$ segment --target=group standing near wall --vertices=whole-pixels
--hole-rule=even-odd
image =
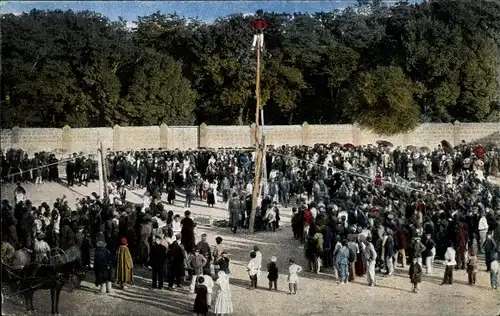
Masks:
[[[101,141],[104,148],[114,151],[153,149],[185,150],[203,148],[242,148],[254,146],[255,125],[245,126],[211,126],[204,124],[197,126],[168,126],[163,124],[159,126],[127,127],[115,126],[111,128],[72,128],[68,126],[61,129],[53,128],[14,128],[1,130],[0,139],[2,149],[13,148],[22,149],[26,152],[53,152],[62,156],[74,153],[95,153]],[[306,122],[301,125],[264,126],[266,144],[278,146],[287,144],[293,146],[299,145],[312,146],[318,143],[328,144],[334,142],[358,145],[374,144],[378,141],[383,140],[391,142],[396,146],[422,146],[433,148],[443,140],[447,140],[451,145],[457,145],[463,141],[484,144],[495,143],[500,145],[500,123],[463,123],[455,122],[454,124],[442,123],[435,123],[423,124],[412,132],[390,136],[377,135],[355,125],[310,125]]]

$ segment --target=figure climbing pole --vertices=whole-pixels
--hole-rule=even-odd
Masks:
[[[249,232],[253,234],[256,212],[259,203],[260,185],[260,181],[262,173],[263,150],[264,150],[263,135],[261,131],[260,122],[261,100],[260,82],[261,68],[261,55],[264,45],[264,36],[263,32],[267,27],[267,23],[262,19],[259,18],[252,21],[251,25],[255,32],[253,37],[252,48],[255,52],[256,60],[256,85],[255,92],[256,100],[255,123],[255,136],[254,134],[256,152],[255,171],[253,188],[251,212],[249,220]]]

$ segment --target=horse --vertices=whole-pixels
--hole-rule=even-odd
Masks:
[[[9,287],[11,293],[17,292],[17,284],[19,280],[19,276],[21,271],[24,266],[28,265],[31,261],[31,254],[29,250],[25,248],[23,248],[11,253],[7,253],[8,251],[2,254],[2,286],[6,283]],[[2,243],[2,247],[4,247],[4,243]],[[3,299],[3,292],[2,297]],[[4,248],[7,249],[7,247]]]
[[[16,251],[15,252],[11,260],[11,265],[17,269],[21,269],[25,266],[29,264],[31,260],[32,251],[27,248],[23,247],[23,248]]]
[[[85,275],[83,266],[79,260],[69,262],[58,265],[34,263],[29,264],[23,268],[20,274],[19,288],[19,292],[23,294],[25,301],[26,310],[29,312],[34,311],[33,300],[34,293],[38,290],[42,290],[46,289],[50,290],[51,298],[51,315],[59,315],[58,307],[61,290],[68,281],[72,281],[73,285],[70,290],[70,292],[75,288],[79,286]]]

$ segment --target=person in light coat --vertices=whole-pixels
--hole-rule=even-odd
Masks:
[[[366,246],[364,254],[366,259],[367,270],[367,277],[368,285],[372,287],[376,286],[375,273],[375,268],[377,257],[377,253],[372,242],[371,243],[372,239],[371,236],[367,236],[365,244]]]
[[[218,192],[217,190],[218,186],[218,182],[217,180],[213,180],[213,182],[209,184],[209,189],[210,187],[213,191],[214,197],[214,205],[217,204],[217,200]]]
[[[173,237],[174,236],[178,235],[176,234],[181,234],[182,228],[180,215],[176,214],[173,219],[172,224]]]
[[[194,293],[195,288],[198,277],[203,275],[203,267],[207,264],[207,260],[202,249],[196,249],[194,255],[191,256],[189,260],[189,265],[193,268],[194,272],[194,274],[191,280],[190,289],[190,294]]]
[[[453,282],[453,271],[456,265],[456,259],[455,261],[456,252],[453,247],[453,243],[451,240],[448,245],[448,247],[445,253],[445,266],[446,264],[442,285],[445,284],[451,285]]]
[[[289,262],[290,266],[289,267],[288,279],[289,289],[289,294],[297,294],[299,281],[298,274],[299,273],[303,271],[302,267],[296,264],[295,263],[293,259],[290,259]]]
[[[257,287],[259,268],[259,262],[257,258],[256,259],[256,255],[255,251],[251,251],[250,256],[251,260],[249,262],[246,267],[250,280],[250,289],[256,289]]]
[[[34,246],[34,250],[36,257],[36,261],[40,263],[48,263],[49,260],[48,255],[51,249],[47,242],[44,240],[45,236],[45,234],[41,233],[37,235],[37,240],[35,240]]]
[[[233,233],[236,233],[237,231],[239,220],[239,216],[240,212],[237,193],[235,192],[234,191],[228,203],[228,209],[230,226]]]
[[[498,257],[497,253],[494,253],[492,256],[492,260],[490,264],[490,282],[492,289],[497,290],[498,288],[498,278],[500,269],[499,266],[499,262],[497,261]]]
[[[479,221],[478,225],[479,237],[479,245],[478,243],[479,251],[480,253],[484,253],[484,251],[483,247],[487,237],[487,234],[489,227],[486,217],[484,212],[481,212]]]
[[[231,290],[229,282],[229,276],[223,271],[218,271],[218,278],[215,283],[216,298],[214,308],[214,314],[219,316],[226,315],[233,313],[233,308],[232,301]]]
[[[207,289],[207,303],[209,308],[211,308],[212,300],[212,295],[214,286],[214,282],[211,276],[205,274],[204,276],[203,274],[204,282],[201,284],[204,285]]]
[[[435,243],[431,237],[431,234],[426,234],[425,251],[425,255],[426,274],[428,275],[432,275],[435,255],[436,250]]]

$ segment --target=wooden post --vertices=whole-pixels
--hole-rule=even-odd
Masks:
[[[261,123],[261,127],[262,147],[263,145],[262,152],[262,176],[260,185],[261,189],[261,194],[262,196],[266,196],[269,192],[267,182],[268,184],[268,176],[266,153],[266,144],[264,130],[264,124],[265,126],[264,117],[264,110],[262,105],[260,112]]]
[[[101,141],[100,143],[101,160],[102,170],[103,186],[104,192],[102,196],[103,199],[106,199],[108,195],[108,188],[107,169],[107,163],[106,154],[103,148],[103,145]]]
[[[267,163],[266,158],[266,144],[265,135],[262,135],[262,170],[261,175],[262,173],[260,185],[261,195],[265,197],[269,193],[267,173],[268,172],[266,164]]]
[[[260,41],[257,41],[257,44],[255,48],[256,52],[256,87],[255,91],[256,95],[255,127],[255,142],[256,152],[255,171],[253,188],[252,201],[251,212],[249,220],[249,232],[253,234],[254,228],[255,219],[258,203],[260,187],[261,170],[262,160],[262,146],[261,142],[260,121],[259,117],[260,113],[260,57],[261,59],[260,52],[261,48]]]
[[[97,150],[98,173],[99,177],[99,195],[102,197],[104,197],[104,189],[105,191],[104,180],[103,160],[102,155],[103,157],[102,148],[102,144],[103,143],[99,142],[99,146]]]

